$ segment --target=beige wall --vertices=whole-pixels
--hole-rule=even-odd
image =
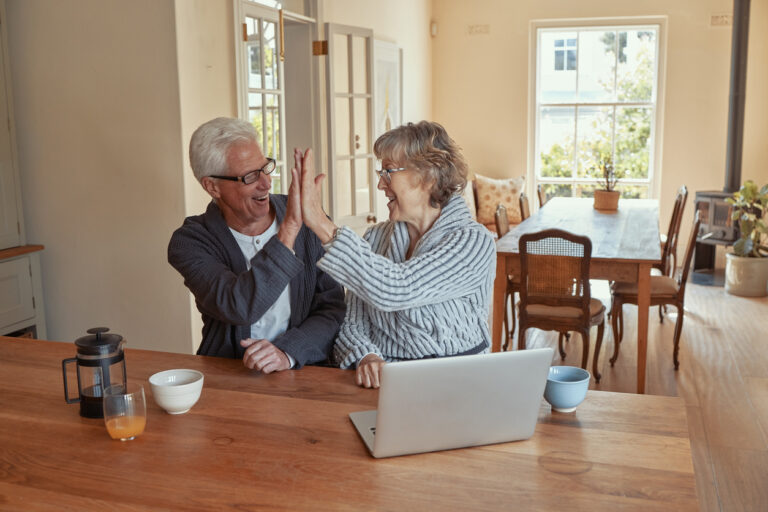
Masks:
[[[730,28],[709,27],[710,14],[732,13],[732,2],[727,0],[675,0],[620,1],[586,0],[576,2],[561,0],[510,2],[503,0],[434,0],[432,14],[440,29],[433,46],[434,118],[443,123],[465,151],[472,170],[495,177],[514,176],[527,173],[530,134],[528,129],[529,97],[529,28],[531,20],[545,19],[667,15],[666,93],[664,109],[660,190],[662,229],[666,229],[676,189],[686,183],[693,199],[696,190],[723,189],[725,163],[731,38]],[[768,101],[764,92],[768,74],[768,0],[752,0],[752,10],[743,177],[768,182]],[[467,25],[489,24],[490,34],[468,35]],[[692,216],[692,199],[686,210],[686,232]]]
[[[152,0],[126,1],[81,0],[77,2],[9,0],[7,6],[10,59],[12,71],[20,172],[28,242],[46,245],[41,259],[49,338],[70,342],[91,327],[105,325],[126,337],[129,347],[189,351],[188,340],[178,334],[185,327],[174,320],[189,317],[186,295],[174,270],[165,262],[168,235],[184,215],[184,191],[180,178],[182,165],[173,2]]]
[[[194,130],[203,123],[213,118],[223,116],[237,117],[232,0],[175,0],[176,38],[181,125],[180,152],[183,162],[183,168],[179,168],[179,186],[183,183],[184,197],[184,212],[175,220],[178,228],[185,216],[201,214],[211,199],[193,175],[188,158],[189,141]],[[187,311],[184,318],[177,319],[174,323],[180,326],[179,337],[186,340],[186,351],[196,351],[201,340],[202,320],[194,299],[183,284],[181,276],[177,274],[173,286],[176,291],[187,297]]]

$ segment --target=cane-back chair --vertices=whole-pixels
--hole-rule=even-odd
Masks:
[[[600,300],[591,298],[589,277],[592,245],[589,238],[556,229],[551,229],[527,234],[520,237],[519,248],[521,266],[518,345],[518,349],[525,349],[526,330],[531,327],[560,332],[559,343],[560,354],[564,355],[562,346],[563,336],[571,331],[580,332],[583,344],[582,367],[586,369],[589,353],[589,333],[592,326],[598,326],[597,338],[593,360],[593,375],[598,383],[601,376],[598,370],[598,359],[604,331],[605,308]]]

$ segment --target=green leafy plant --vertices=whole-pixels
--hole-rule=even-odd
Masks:
[[[612,160],[610,156],[600,156],[598,167],[599,174],[601,177],[598,181],[603,190],[610,191],[614,190],[618,181],[618,178],[615,173]]]
[[[739,191],[735,192],[732,197],[725,200],[733,206],[732,220],[737,221],[740,232],[740,237],[733,247],[735,255],[745,257],[763,257],[768,256],[768,247],[765,243],[764,237],[768,231],[768,227],[763,219],[768,207],[768,184],[759,189],[753,181],[747,181],[742,186]]]

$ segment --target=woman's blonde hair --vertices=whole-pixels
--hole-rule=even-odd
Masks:
[[[432,183],[430,195],[430,205],[435,208],[445,206],[454,194],[463,192],[467,182],[468,167],[459,147],[448,135],[444,127],[435,122],[421,121],[400,126],[381,135],[374,144],[374,153],[379,160],[388,159],[415,167],[424,181]]]

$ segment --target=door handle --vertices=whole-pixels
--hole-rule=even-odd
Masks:
[[[377,221],[376,216],[371,214],[369,214],[366,219],[367,223],[371,224],[375,224]]]

